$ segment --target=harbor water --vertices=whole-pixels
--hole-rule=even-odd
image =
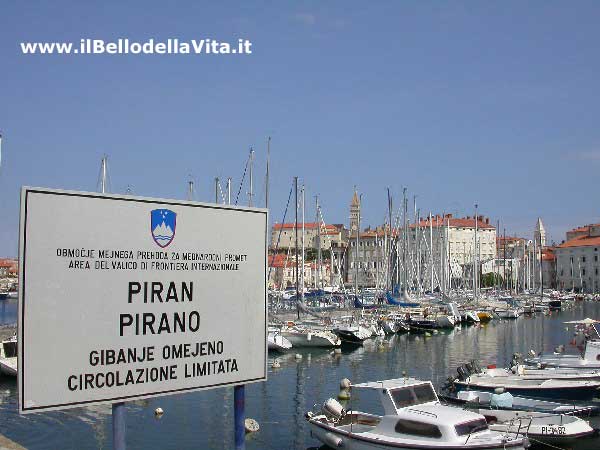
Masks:
[[[356,383],[399,377],[405,372],[409,376],[430,380],[439,388],[450,374],[455,375],[457,365],[476,359],[481,364],[507,365],[514,352],[551,351],[560,344],[565,344],[567,352],[576,352],[568,344],[573,336],[573,327],[562,323],[571,320],[600,317],[600,303],[576,302],[569,309],[547,315],[523,316],[515,320],[495,320],[485,325],[466,326],[430,335],[396,335],[391,338],[367,340],[362,347],[343,349],[340,355],[326,349],[294,349],[284,354],[269,353],[269,378],[267,382],[246,386],[246,415],[260,422],[260,431],[247,437],[246,449],[289,449],[302,450],[319,447],[319,442],[311,436],[304,417],[305,412],[330,397],[337,397],[340,379],[347,378]],[[132,449],[233,449],[233,387],[151,399],[127,404],[127,446]],[[19,416],[17,409],[17,379],[0,377],[0,433],[29,449],[105,449],[111,447],[111,407],[105,405],[48,413]],[[16,300],[0,305],[0,325],[16,321]],[[600,438],[580,439],[574,448],[585,450],[600,449]],[[155,418],[154,411],[159,406],[165,411],[161,418]],[[276,369],[270,366],[276,357],[282,365]],[[78,345],[75,343],[50,343],[47,345]]]

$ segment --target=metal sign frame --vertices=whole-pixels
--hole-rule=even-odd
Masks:
[[[88,405],[121,402],[216,388],[265,381],[267,377],[267,356],[268,299],[266,286],[267,268],[267,247],[268,213],[267,209],[212,204],[208,203],[123,195],[103,194],[89,192],[27,187],[21,187],[21,201],[19,251],[19,291],[18,314],[18,395],[19,413],[23,414],[79,407]],[[160,383],[156,391],[140,394],[119,396],[99,399],[59,403],[49,405],[31,406],[25,406],[26,395],[24,391],[25,383],[25,376],[31,377],[25,364],[25,352],[28,344],[25,340],[25,334],[26,315],[28,310],[27,275],[28,266],[27,259],[27,228],[29,217],[30,200],[32,195],[43,195],[101,199],[107,201],[145,203],[157,205],[232,211],[243,213],[259,214],[264,216],[264,231],[261,236],[255,237],[264,241],[264,278],[263,282],[264,298],[263,302],[264,316],[264,338],[261,343],[264,347],[264,358],[261,376],[248,379],[237,379],[233,381],[173,389],[163,389]],[[34,376],[44,377],[43,373]]]

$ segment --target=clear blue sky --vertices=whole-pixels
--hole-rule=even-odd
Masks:
[[[108,154],[112,192],[123,192],[130,186],[137,195],[184,198],[189,174],[196,180],[197,200],[211,201],[214,176],[233,176],[236,192],[250,146],[257,148],[257,194],[262,194],[266,136],[272,135],[272,219],[280,221],[294,174],[305,181],[310,198],[319,193],[326,221],[346,223],[354,184],[363,195],[363,224],[381,224],[386,214],[386,186],[391,186],[397,206],[403,185],[418,196],[418,206],[427,211],[472,214],[472,204],[479,203],[481,212],[501,221],[510,233],[529,234],[540,215],[551,237],[559,241],[567,228],[599,220],[598,196],[600,179],[600,52],[600,3],[593,1],[389,2],[203,2],[31,1],[3,0],[0,12],[0,129],[4,135],[0,188],[0,255],[17,255],[19,186],[27,185],[95,191],[102,153]],[[77,41],[86,37],[101,39],[214,39],[231,42],[243,37],[252,41],[253,55],[118,55],[21,55],[19,41]]]

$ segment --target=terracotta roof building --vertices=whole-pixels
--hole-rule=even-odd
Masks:
[[[556,260],[558,287],[564,289],[572,290],[580,292],[592,292],[596,293],[600,292],[600,224],[589,224],[569,231],[566,235],[567,240],[556,247],[554,251]]]

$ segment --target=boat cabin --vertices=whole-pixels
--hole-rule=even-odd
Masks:
[[[352,389],[374,389],[378,391],[380,396],[380,400],[386,415],[397,415],[400,409],[426,403],[432,403],[440,402],[431,382],[419,380],[412,378],[399,378],[388,380],[355,384],[352,385]]]

